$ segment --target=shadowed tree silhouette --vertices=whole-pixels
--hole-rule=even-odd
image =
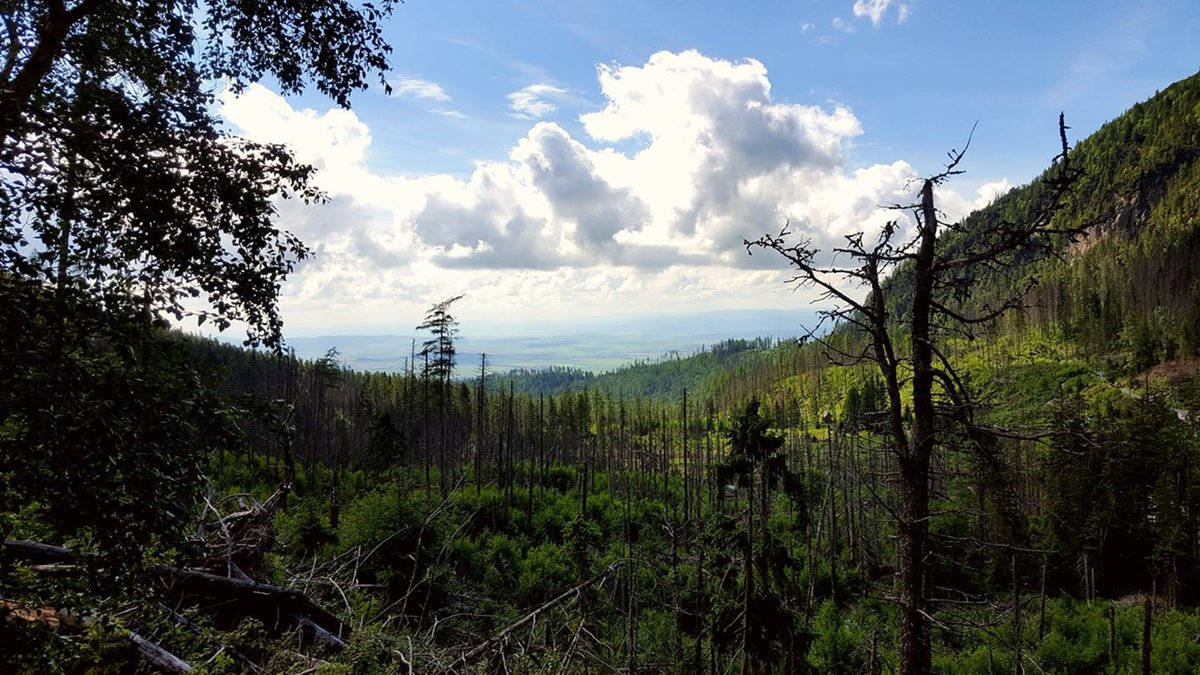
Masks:
[[[967,149],[950,151],[946,170],[922,181],[917,204],[890,207],[913,214],[913,229],[904,231],[898,221],[887,222],[871,243],[863,232],[846,236],[844,244],[825,254],[807,238],[792,244],[787,225],[779,233],[744,242],[748,253],[764,248],[782,256],[796,273],[788,282],[817,289],[836,306],[822,311],[822,323],[847,326],[865,335],[861,352],[850,352],[818,336],[820,324],[808,333],[844,363],[872,363],[879,368],[887,395],[887,434],[899,468],[898,597],[900,608],[900,672],[929,673],[931,668],[931,628],[926,583],[926,562],[929,552],[931,460],[937,447],[956,436],[965,437],[973,450],[989,454],[996,431],[976,422],[971,392],[941,349],[947,337],[972,336],[977,328],[1023,306],[1024,295],[1035,281],[1014,282],[1016,291],[1002,301],[975,307],[970,302],[974,288],[989,275],[1016,276],[1020,262],[1037,256],[1058,255],[1064,242],[1073,241],[1086,227],[1059,228],[1054,218],[1081,172],[1072,166],[1063,115],[1059,116],[1060,151],[1044,181],[1037,203],[1022,222],[1005,221],[985,231],[969,231],[959,224],[940,221],[934,189],[962,172],[958,167]],[[910,341],[897,340],[900,323],[908,329]],[[905,406],[911,404],[911,421],[906,423]],[[854,289],[866,289],[864,298]]]

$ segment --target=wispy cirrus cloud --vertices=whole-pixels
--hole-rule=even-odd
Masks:
[[[839,16],[835,16],[831,21],[832,27],[840,31],[847,33],[853,33],[856,29],[855,24]]]
[[[548,83],[535,83],[508,94],[509,106],[514,117],[521,119],[539,119],[547,116],[557,111],[556,101],[569,94],[568,90]]]
[[[435,82],[415,77],[401,77],[389,81],[394,96],[443,102],[450,102],[452,98],[441,85]]]

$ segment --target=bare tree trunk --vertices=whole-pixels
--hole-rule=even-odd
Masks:
[[[430,426],[430,413],[429,365],[429,352],[425,351],[424,355],[423,386],[423,401],[424,425],[421,433],[422,443],[422,450],[424,457],[425,485],[427,496],[431,491],[431,454],[429,450],[428,433]]]
[[[920,245],[916,257],[912,315],[912,446],[906,454],[902,449],[900,460],[901,523],[899,529],[900,617],[900,671],[904,674],[923,674],[931,671],[931,629],[926,609],[925,584],[925,559],[928,544],[929,484],[930,465],[935,439],[935,411],[932,393],[934,377],[930,324],[934,281],[933,273],[937,220],[933,197],[933,181],[926,180],[922,188]]]
[[[1152,671],[1152,660],[1151,656],[1152,642],[1152,630],[1153,598],[1156,590],[1152,585],[1152,592],[1146,595],[1144,603],[1144,608],[1142,638],[1142,671],[1143,675],[1150,675]]]
[[[698,561],[695,572],[695,591],[697,618],[697,634],[695,639],[693,665],[696,673],[703,673],[702,666],[703,662],[702,647],[705,634],[707,612],[701,611],[701,599],[705,594],[704,582],[703,578],[705,562],[705,545],[701,539]]]
[[[1116,645],[1116,629],[1115,624],[1116,618],[1116,607],[1115,603],[1110,603],[1108,610],[1109,620],[1109,644],[1108,651],[1110,670],[1113,675],[1117,674]]]
[[[827,465],[829,493],[829,508],[828,512],[829,532],[830,596],[830,601],[836,604],[837,600],[838,572],[838,520],[837,513],[838,509],[837,500],[837,460],[834,442],[834,424],[830,420],[827,424]]]
[[[1020,583],[1018,574],[1016,554],[1014,551],[1011,561],[1013,584],[1014,618],[1013,638],[1014,644],[1014,675],[1021,675],[1024,671],[1022,664],[1022,641],[1023,633],[1022,628]]]
[[[1043,641],[1045,636],[1046,602],[1046,583],[1047,561],[1043,559],[1041,579],[1040,602],[1038,632],[1039,643]]]
[[[477,427],[474,464],[474,477],[477,495],[481,493],[482,477],[482,458],[485,441],[486,397],[486,353],[481,353],[480,366],[480,375],[477,406]]]
[[[753,551],[754,489],[754,478],[752,473],[747,481],[747,519],[746,541],[743,562],[744,587],[743,608],[743,674],[749,674],[755,672],[755,664],[750,647],[751,610],[753,594],[753,570],[752,557]]]
[[[931,630],[925,611],[925,557],[928,531],[927,523],[929,494],[928,489],[928,457],[925,462],[906,460],[900,461],[901,487],[901,521],[899,525],[900,623],[900,673],[913,675],[931,672]]]

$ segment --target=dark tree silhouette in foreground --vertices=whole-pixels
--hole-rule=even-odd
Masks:
[[[1021,309],[1030,283],[1015,280],[1017,263],[1037,256],[1054,255],[1083,232],[1083,228],[1059,228],[1054,218],[1081,172],[1071,166],[1064,118],[1059,116],[1060,151],[1044,178],[1041,196],[1021,222],[1003,222],[988,231],[973,231],[939,220],[934,189],[962,172],[958,167],[967,149],[951,151],[945,171],[921,181],[918,204],[890,208],[913,213],[914,229],[909,233],[896,221],[887,222],[872,243],[863,232],[846,236],[844,244],[825,254],[807,238],[792,244],[787,225],[779,233],[744,242],[749,254],[755,249],[769,249],[784,257],[796,273],[788,282],[821,290],[821,298],[834,301],[836,307],[822,311],[822,321],[854,328],[866,336],[861,351],[849,352],[817,336],[817,328],[809,333],[845,363],[875,363],[883,378],[887,395],[887,435],[899,466],[898,557],[901,673],[926,673],[931,671],[931,621],[925,576],[929,542],[931,460],[936,449],[954,436],[967,439],[972,449],[986,451],[988,440],[1006,432],[976,422],[971,394],[941,348],[948,336],[967,335],[1012,310]],[[999,301],[980,302],[972,297],[983,281],[994,286],[997,278],[1005,279],[1010,292]],[[906,424],[902,391],[907,386],[911,399],[911,421]],[[912,341],[906,346],[898,338],[899,321],[907,328]],[[854,288],[867,290],[863,299]]]
[[[214,81],[225,81],[236,91],[265,78],[291,94],[313,87],[344,106],[353,92],[387,80],[389,50],[380,28],[395,3],[357,4],[348,0],[313,3],[274,3],[84,0],[31,0],[3,5],[6,51],[0,58],[0,317],[0,510],[0,538],[12,528],[11,514],[32,503],[62,537],[84,539],[109,557],[110,573],[92,578],[131,579],[112,570],[183,541],[201,488],[198,469],[209,453],[238,443],[221,434],[234,410],[191,364],[181,345],[158,319],[191,317],[222,329],[240,321],[250,343],[280,350],[282,321],[277,306],[282,282],[309,250],[277,218],[278,199],[320,200],[312,171],[282,146],[252,142],[229,135],[216,112]]]

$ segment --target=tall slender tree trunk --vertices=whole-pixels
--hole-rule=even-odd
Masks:
[[[928,530],[927,524],[929,495],[928,488],[928,458],[923,462],[905,458],[900,461],[901,487],[901,522],[899,528],[900,614],[900,664],[902,673],[915,675],[929,672],[931,665],[930,625],[925,615],[925,559]]]
[[[446,407],[450,400],[449,391],[449,371],[442,373],[442,380],[440,384],[439,420],[439,482],[440,492],[444,497],[448,488],[447,476],[449,469],[447,458],[446,429]]]
[[[829,497],[828,502],[829,506],[828,515],[829,529],[828,533],[830,576],[830,602],[837,603],[838,571],[838,523],[837,484],[838,464],[834,442],[834,427],[831,420],[827,425],[827,464]]]
[[[682,393],[682,438],[683,480],[684,536],[686,540],[688,532],[687,528],[691,518],[691,476],[688,449],[688,426],[687,393],[686,387]]]
[[[753,595],[753,566],[752,562],[753,552],[754,500],[754,477],[752,472],[747,482],[746,539],[743,561],[744,590],[743,605],[743,663],[742,672],[747,675],[755,671],[755,662],[750,645],[751,621],[751,610]]]
[[[1014,675],[1022,675],[1025,671],[1022,663],[1023,631],[1022,616],[1021,612],[1022,606],[1020,582],[1018,571],[1016,552],[1012,552],[1011,564],[1013,583],[1013,633],[1014,655]]]
[[[482,477],[482,458],[485,441],[486,397],[485,383],[486,379],[486,353],[481,353],[480,368],[480,376],[477,407],[477,427],[474,463],[474,477],[477,495],[481,493]]]
[[[430,422],[430,412],[429,363],[429,354],[427,350],[424,355],[425,363],[423,373],[423,401],[424,423],[421,435],[422,441],[422,451],[424,456],[425,486],[428,495],[431,491],[431,455],[428,441]]]
[[[1143,675],[1150,675],[1152,671],[1152,630],[1153,604],[1156,593],[1156,580],[1152,583],[1151,592],[1145,596],[1143,612],[1142,647],[1141,653],[1142,659],[1142,671]]]
[[[933,352],[930,335],[934,279],[934,259],[937,225],[937,215],[933,199],[933,182],[926,180],[921,195],[922,217],[919,246],[915,263],[915,278],[912,311],[912,420],[911,447],[900,449],[900,521],[899,528],[900,618],[900,673],[916,675],[931,672],[931,628],[927,614],[925,590],[925,561],[928,543],[929,494],[930,466],[935,440],[935,411],[932,394],[934,377]]]

